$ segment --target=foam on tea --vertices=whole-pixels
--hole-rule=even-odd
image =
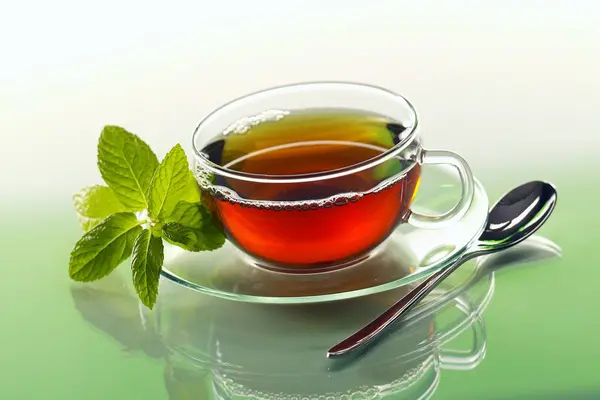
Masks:
[[[216,140],[205,146],[203,152],[209,160],[232,171],[264,177],[315,177],[312,181],[297,183],[258,183],[216,175],[213,179],[212,202],[224,226],[230,240],[258,259],[269,264],[292,265],[296,268],[312,268],[358,257],[367,253],[383,241],[406,214],[415,195],[420,177],[420,166],[414,161],[396,157],[364,170],[340,177],[323,179],[324,175],[362,164],[388,150],[400,141],[405,129],[401,124],[380,115],[345,109],[308,109],[300,111],[271,113],[269,118],[255,117],[233,126]]]

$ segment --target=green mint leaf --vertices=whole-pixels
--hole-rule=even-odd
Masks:
[[[148,206],[149,216],[155,219],[169,214],[184,195],[189,195],[190,173],[187,157],[181,146],[178,143],[174,148],[169,151],[156,170],[151,182],[148,196],[149,202]]]
[[[102,131],[98,145],[98,166],[103,179],[114,192],[118,200],[131,211],[139,211],[148,208],[146,196],[153,175],[158,165],[158,159],[148,145],[137,136],[120,127],[114,126],[106,126]]]
[[[164,251],[162,239],[151,234],[149,230],[145,229],[135,238],[131,265],[134,285],[140,299],[145,306],[152,309],[156,301],[160,277],[160,273],[164,259]]]
[[[197,203],[201,202],[201,191],[195,176],[190,169],[188,172],[188,182],[186,188],[182,194],[180,200],[186,201],[192,203]]]
[[[100,185],[93,186],[84,188],[73,196],[73,201],[81,227],[86,232],[90,230],[98,224],[105,218],[116,213],[130,211],[120,203],[114,193],[109,187]]]
[[[78,281],[92,281],[105,277],[130,256],[134,240],[141,230],[140,223],[133,213],[117,213],[108,217],[82,236],[71,253],[69,263],[69,274],[72,279]]]
[[[214,218],[206,208],[202,207],[201,209],[202,213],[202,228],[197,236],[199,241],[201,250],[215,250],[223,246],[225,242],[225,238],[223,226],[218,219]]]
[[[185,201],[180,201],[169,215],[165,217],[165,222],[175,222],[193,228],[202,228],[202,221],[203,217],[207,212],[204,211],[204,206],[199,203],[192,203]]]
[[[196,234],[193,230],[193,228],[188,227],[178,223],[173,222],[169,222],[163,226],[162,234],[164,239],[170,243],[178,246],[186,250],[191,251],[200,251],[197,244],[197,238]]]
[[[168,219],[172,221],[165,224],[162,232],[163,236],[168,242],[193,252],[214,250],[220,248],[225,243],[225,238],[221,224],[209,214],[205,207],[199,204],[193,204],[180,202]]]

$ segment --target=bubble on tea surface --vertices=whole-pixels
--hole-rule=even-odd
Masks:
[[[290,112],[288,111],[274,109],[272,110],[267,110],[255,115],[241,118],[229,126],[222,134],[224,136],[235,134],[245,134],[253,127],[265,122],[282,120],[281,119],[290,114]]]
[[[357,202],[362,197],[366,195],[378,193],[391,187],[404,179],[409,171],[399,174],[381,182],[376,186],[368,190],[361,192],[350,192],[342,193],[320,199],[310,200],[281,201],[259,200],[251,200],[242,198],[233,190],[223,186],[215,185],[212,181],[213,173],[204,168],[198,163],[195,169],[195,175],[201,189],[206,191],[220,200],[247,207],[267,209],[276,211],[281,210],[312,210],[320,208],[327,208]]]

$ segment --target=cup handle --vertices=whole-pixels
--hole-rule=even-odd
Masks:
[[[486,340],[486,334],[484,325],[481,316],[478,316],[471,326],[473,334],[473,343],[471,349],[467,350],[448,349],[444,348],[440,349],[439,358],[441,368],[447,370],[470,370],[476,368],[484,358],[486,353],[486,348],[485,344]]]
[[[441,150],[423,150],[421,154],[421,164],[435,165],[446,164],[455,167],[458,171],[461,182],[461,197],[457,204],[450,210],[440,215],[430,215],[418,213],[411,210],[407,222],[412,225],[418,228],[433,229],[438,229],[451,224],[463,217],[469,208],[474,198],[474,178],[468,163],[459,155],[453,152]]]

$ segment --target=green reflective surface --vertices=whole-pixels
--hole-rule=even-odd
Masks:
[[[44,212],[26,203],[7,204],[1,216],[9,229],[2,230],[4,279],[0,285],[3,305],[1,338],[3,359],[1,398],[155,398],[160,399],[217,398],[220,372],[243,378],[246,385],[256,384],[258,393],[283,393],[299,383],[282,380],[264,378],[288,367],[301,383],[306,372],[305,386],[313,388],[323,385],[323,393],[330,393],[327,382],[345,387],[364,379],[367,386],[389,383],[405,375],[406,359],[377,370],[377,361],[385,361],[392,351],[400,355],[423,348],[423,337],[415,339],[401,330],[394,334],[401,343],[382,343],[389,347],[355,362],[354,369],[368,362],[370,367],[338,380],[334,372],[328,371],[322,355],[329,344],[360,326],[395,298],[391,295],[379,302],[353,303],[326,309],[314,306],[303,310],[253,308],[242,304],[213,299],[163,281],[161,285],[162,297],[155,312],[141,312],[125,265],[112,277],[91,286],[70,283],[65,269],[70,249],[80,232],[68,201],[60,201],[58,197],[47,199]],[[600,353],[594,343],[600,330],[595,317],[598,301],[595,280],[600,277],[596,264],[594,199],[585,195],[598,179],[592,175],[584,184],[585,168],[575,180],[564,171],[547,168],[539,172],[559,188],[559,201],[554,215],[539,234],[562,248],[562,257],[544,257],[495,271],[495,289],[481,315],[485,331],[485,355],[470,370],[440,369],[434,398],[470,397],[475,398],[593,398],[600,394],[595,365]],[[480,175],[493,199],[520,180],[517,176],[496,177],[490,172]],[[454,339],[453,346],[468,349],[472,344],[472,326]],[[286,366],[283,362],[294,358],[304,365]],[[376,392],[359,392],[356,398],[369,398]],[[405,392],[393,394],[391,398],[412,398]],[[294,348],[312,350],[300,358]],[[328,379],[317,379],[310,375],[323,373]],[[447,311],[432,319],[447,319]],[[230,348],[214,349],[220,343]],[[364,371],[380,371],[370,375]]]

